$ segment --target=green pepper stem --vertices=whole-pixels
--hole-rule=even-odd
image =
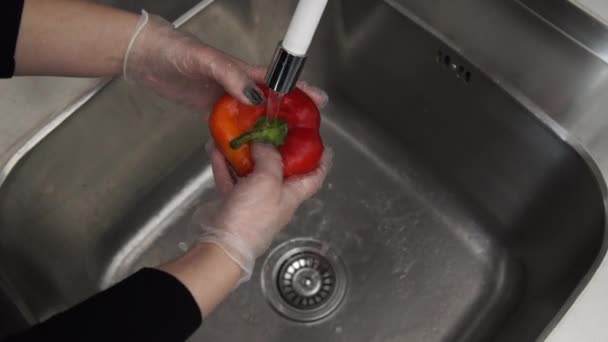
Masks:
[[[284,144],[288,131],[287,123],[283,120],[278,118],[269,118],[265,116],[258,119],[255,124],[253,129],[241,135],[230,142],[230,147],[233,149],[238,149],[243,145],[252,141],[270,144],[276,146],[280,146]]]
[[[237,149],[241,147],[243,145],[252,141],[259,139],[260,135],[258,132],[254,131],[250,131],[246,133],[245,133],[231,141],[230,145],[232,149]]]

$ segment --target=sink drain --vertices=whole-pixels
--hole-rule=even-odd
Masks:
[[[313,309],[324,304],[331,296],[334,290],[335,276],[334,270],[326,259],[318,254],[307,252],[296,255],[285,262],[280,268],[278,278],[278,285],[279,291],[282,297],[289,305],[302,310]]]
[[[285,317],[297,322],[313,322],[323,319],[336,310],[341,303],[346,291],[346,273],[342,262],[334,251],[326,245],[316,240],[308,239],[294,239],[284,243],[271,252],[262,269],[262,288],[269,302],[274,309]]]

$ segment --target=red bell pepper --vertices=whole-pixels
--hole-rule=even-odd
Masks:
[[[245,176],[253,170],[254,165],[250,149],[250,142],[259,142],[271,144],[277,147],[282,157],[284,168],[284,177],[306,173],[315,170],[319,165],[324,148],[319,131],[321,118],[319,111],[315,103],[302,91],[298,88],[284,96],[276,118],[269,118],[266,114],[266,105],[252,106],[243,104],[229,95],[223,95],[216,104],[212,113],[209,118],[210,131],[216,145],[239,176]],[[269,88],[264,85],[258,85],[268,99]]]

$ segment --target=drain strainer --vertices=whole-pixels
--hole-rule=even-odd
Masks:
[[[335,278],[334,270],[325,258],[315,253],[306,252],[298,254],[286,261],[280,268],[277,281],[277,285],[282,298],[290,305],[301,310],[313,309],[325,303],[331,296],[334,290]]]
[[[270,253],[264,264],[261,277],[263,290],[272,307],[285,317],[298,322],[313,322],[323,319],[333,312],[341,303],[346,291],[346,275],[343,263],[336,254],[325,244],[316,240],[308,239],[294,239],[283,243]]]

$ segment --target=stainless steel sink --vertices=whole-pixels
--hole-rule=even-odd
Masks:
[[[325,142],[335,150],[335,165],[323,190],[300,209],[286,230],[276,240],[269,255],[260,258],[252,280],[238,289],[201,327],[190,341],[524,341],[536,340],[570,303],[603,251],[605,216],[602,185],[589,159],[536,115],[437,36],[389,2],[332,0],[311,51],[303,78],[328,90],[332,102],[324,111],[322,131]],[[196,237],[188,222],[195,205],[215,197],[212,176],[203,146],[209,136],[201,114],[164,101],[145,90],[116,79],[102,88],[18,162],[0,188],[0,272],[5,296],[20,314],[14,318],[30,324],[63,310],[144,266],[153,266],[179,255]],[[297,1],[219,0],[192,15],[181,28],[253,64],[267,64]],[[286,294],[276,297],[285,263],[306,251],[297,248],[298,241],[312,241],[321,247],[308,252],[321,258],[316,267],[329,259],[331,283],[344,286],[344,296],[337,299],[332,311],[303,323],[280,306],[297,305],[295,312],[306,314],[305,302],[290,304]],[[328,287],[329,297],[340,291]]]

